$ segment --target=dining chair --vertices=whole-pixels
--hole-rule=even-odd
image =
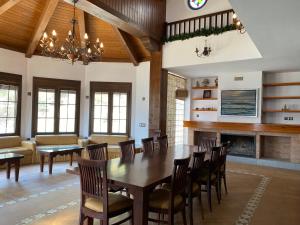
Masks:
[[[212,149],[210,148],[216,147],[216,138],[207,138],[199,137],[198,142],[198,150],[201,151],[209,151]]]
[[[119,144],[121,151],[121,160],[132,160],[134,158],[135,154],[135,140],[127,140],[129,141],[119,142]]]
[[[157,136],[157,140],[159,145],[159,151],[162,152],[166,152],[168,148],[168,136],[166,135],[158,137]]]
[[[151,155],[154,151],[154,139],[155,138],[152,137],[148,138],[142,139],[143,151],[143,153],[147,155]]]
[[[188,192],[188,207],[189,211],[190,225],[193,225],[193,198],[198,198],[201,212],[202,219],[204,219],[203,207],[202,203],[201,192],[201,183],[199,179],[201,173],[201,169],[203,168],[206,152],[195,152],[193,153],[191,169],[189,174],[188,187],[187,194]]]
[[[149,212],[156,213],[158,214],[158,219],[155,219],[148,217],[149,221],[160,223],[166,223],[170,225],[174,225],[174,215],[180,212],[182,213],[183,223],[185,225],[187,225],[185,206],[186,195],[187,175],[189,167],[190,157],[183,159],[175,159],[174,164],[171,182],[171,189],[166,189],[162,188],[154,190],[149,197]],[[167,215],[168,221],[164,221],[164,216],[161,220],[161,215]]]
[[[108,145],[107,143],[103,143],[101,144],[96,144],[88,145],[87,148],[88,153],[91,160],[108,160]]]
[[[78,161],[80,176],[81,197],[80,208],[80,213],[79,224],[83,225],[86,219],[88,220],[88,224],[92,225],[95,219],[99,219],[101,225],[109,225],[109,219],[120,215],[129,212],[129,216],[114,224],[120,224],[126,221],[131,220],[133,212],[133,203],[131,199],[124,196],[120,194],[112,193],[108,193],[107,172],[107,161],[89,160],[79,158]]]
[[[206,190],[205,190],[207,193],[208,203],[210,211],[212,211],[211,190],[211,186],[215,186],[218,202],[220,204],[219,175],[220,161],[220,157],[221,147],[213,147],[210,153],[211,155],[209,160],[205,162],[201,170],[201,173],[199,177],[199,181],[201,184],[206,186]]]
[[[223,179],[223,181],[226,195],[228,192],[227,188],[226,173],[226,165],[227,155],[229,151],[230,145],[231,147],[231,142],[229,141],[227,142],[222,144],[220,159],[220,174],[219,178],[220,178],[219,182],[220,188],[219,186],[220,194],[220,198],[222,194],[221,190],[222,182]]]
[[[87,149],[89,156],[90,160],[108,160],[108,144],[106,143],[103,143],[99,144],[95,144],[89,145],[88,144]],[[121,192],[125,191],[123,187],[118,186],[114,184],[109,184],[109,192]]]

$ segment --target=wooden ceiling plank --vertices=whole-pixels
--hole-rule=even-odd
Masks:
[[[128,35],[130,35],[116,27],[114,27],[114,29],[121,41],[126,50],[127,51],[130,58],[130,59],[134,65],[134,66],[138,66],[139,63],[137,55],[133,45],[132,44],[128,37]]]
[[[85,48],[84,38],[86,31],[86,27],[85,12],[79,9],[77,9],[76,12],[78,23],[80,39],[80,44],[82,48]],[[83,57],[83,63],[84,65],[88,65],[88,60],[84,55]]]
[[[9,0],[1,6],[0,7],[0,16],[7,11],[17,4],[23,0]]]
[[[37,24],[30,43],[26,52],[26,57],[31,58],[34,53],[42,35],[46,28],[57,6],[59,2],[59,0],[47,0],[42,13]]]
[[[152,39],[149,34],[144,31],[141,27],[134,23],[128,20],[128,18],[112,9],[104,4],[103,2],[94,0],[80,0],[76,5],[76,7],[102,20],[128,33],[135,37],[140,38],[147,49],[152,52],[160,50],[160,45],[159,41]],[[73,4],[73,0],[63,0],[69,4]]]

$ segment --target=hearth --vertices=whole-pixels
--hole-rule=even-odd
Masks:
[[[230,153],[228,154],[232,155],[243,156],[256,158],[256,140],[255,136],[244,135],[228,134],[222,134],[221,137],[221,141],[222,143],[230,141],[231,143]]]

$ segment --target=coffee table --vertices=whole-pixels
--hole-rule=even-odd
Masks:
[[[48,157],[49,161],[48,163],[49,165],[49,172],[50,176],[52,174],[53,164],[53,160],[56,156],[61,155],[59,156],[65,155],[69,155],[70,157],[70,166],[72,166],[73,159],[73,155],[74,153],[78,155],[79,156],[81,156],[82,150],[84,149],[83,147],[73,146],[65,146],[63,147],[49,147],[44,149],[38,150],[40,155],[40,171],[42,172],[44,171],[44,167],[45,157]]]
[[[18,182],[19,176],[20,162],[23,157],[24,159],[24,155],[13,153],[4,153],[0,154],[0,165],[7,163],[7,179],[10,179],[10,173],[12,164],[13,165],[15,166],[15,181]]]

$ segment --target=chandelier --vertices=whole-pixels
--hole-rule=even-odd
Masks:
[[[90,42],[87,32],[84,36],[84,40],[79,40],[75,31],[75,27],[78,22],[76,19],[76,4],[79,0],[73,0],[73,17],[71,21],[72,26],[70,31],[69,31],[64,43],[60,46],[58,46],[58,42],[57,33],[54,29],[51,34],[52,35],[48,35],[45,31],[40,41],[40,45],[42,49],[42,55],[49,57],[59,58],[64,59],[70,61],[73,65],[77,60],[82,60],[85,65],[92,61],[99,61],[104,52],[104,46],[98,37],[95,43]]]
[[[246,31],[245,27],[243,25],[239,19],[238,18],[237,14],[235,12],[232,17],[233,19],[233,23],[237,29],[241,34],[244,34]]]
[[[198,57],[204,57],[202,56],[206,57],[210,56],[211,52],[212,52],[211,47],[208,46],[207,41],[206,39],[205,41],[205,45],[203,50],[201,53],[200,51],[197,47],[195,51],[195,52]]]

